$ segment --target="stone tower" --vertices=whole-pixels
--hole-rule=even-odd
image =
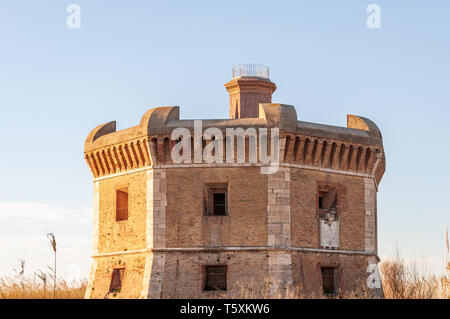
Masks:
[[[198,121],[179,119],[179,107],[157,107],[146,112],[136,126],[116,132],[115,121],[100,125],[90,132],[85,143],[85,159],[93,175],[94,193],[94,245],[91,271],[85,298],[209,298],[225,293],[235,297],[242,285],[262,290],[266,278],[272,282],[268,293],[273,296],[295,286],[301,293],[318,295],[353,290],[370,276],[377,278],[377,190],[385,169],[385,158],[380,130],[371,120],[353,115],[347,115],[347,128],[299,121],[294,106],[271,103],[271,95],[276,88],[263,67],[250,65],[236,68],[232,80],[225,84],[230,96],[230,119],[203,120],[201,132],[206,133],[200,145],[202,151],[213,145],[215,154],[229,145],[224,143],[227,129],[244,134],[245,162],[185,160],[194,157],[195,146],[189,142],[195,139]],[[266,129],[279,132],[279,168],[271,174],[263,174],[261,169],[268,164],[250,162],[249,129]],[[182,163],[172,156],[179,143],[185,143],[191,152],[180,152],[185,156]],[[178,128],[195,138],[180,137],[173,132]],[[369,286],[376,293],[381,293],[376,281]],[[239,145],[237,141],[229,154],[238,154]],[[214,128],[214,138],[207,138],[206,132]]]

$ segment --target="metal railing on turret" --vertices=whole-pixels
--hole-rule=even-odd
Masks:
[[[262,78],[269,79],[269,68],[266,66],[258,64],[241,64],[233,67],[233,75],[232,73],[233,78],[240,77],[258,77]]]

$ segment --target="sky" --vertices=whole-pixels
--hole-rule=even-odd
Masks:
[[[58,269],[66,278],[88,277],[92,244],[92,217],[93,193],[92,176],[83,158],[84,141],[88,133],[99,124],[116,119],[119,130],[136,125],[146,110],[158,106],[179,105],[182,119],[228,118],[228,96],[223,84],[230,80],[232,66],[243,63],[257,63],[269,66],[271,79],[278,85],[272,102],[294,105],[300,120],[346,127],[346,114],[355,114],[370,118],[378,125],[383,135],[387,166],[378,194],[378,224],[379,254],[382,259],[393,253],[397,246],[405,259],[425,261],[435,273],[442,271],[445,259],[445,230],[450,224],[449,167],[450,63],[450,1],[411,1],[342,0],[338,1],[114,1],[98,0],[44,1],[0,0],[0,132],[2,139],[0,162],[0,275],[13,275],[19,259],[26,259],[26,275],[52,264],[52,253],[46,234],[54,231],[58,245]],[[371,29],[366,26],[367,8],[372,3],[381,7],[381,29]],[[67,6],[76,3],[82,11],[80,29],[67,27]]]

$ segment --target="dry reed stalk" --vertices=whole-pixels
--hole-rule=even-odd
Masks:
[[[57,248],[56,243],[56,239],[53,233],[51,232],[47,234],[48,239],[49,239],[52,249],[54,253],[54,268],[48,267],[53,273],[53,275],[50,274],[50,276],[53,280],[54,285],[53,286],[53,299],[57,298],[56,297],[56,290],[57,280],[56,261],[56,254]]]

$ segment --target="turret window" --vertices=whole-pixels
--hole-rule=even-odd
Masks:
[[[129,219],[128,218],[128,192],[125,190],[117,190],[116,193],[116,221],[120,221]]]

